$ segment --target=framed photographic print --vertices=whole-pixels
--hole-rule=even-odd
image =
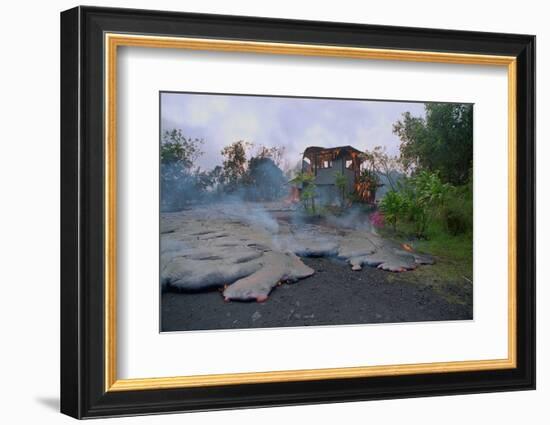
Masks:
[[[61,161],[62,165],[61,412],[79,418],[530,389],[535,388],[535,193],[534,150],[535,36],[119,9],[79,7],[61,13]]]

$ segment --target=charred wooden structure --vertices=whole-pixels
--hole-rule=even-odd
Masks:
[[[306,172],[314,174],[315,178],[314,182],[317,188],[317,194],[321,203],[326,204],[340,204],[342,200],[340,189],[336,185],[337,172],[343,174],[346,178],[346,193],[353,194],[357,200],[369,203],[374,203],[377,185],[361,180],[362,165],[367,159],[367,155],[363,152],[349,145],[331,148],[313,146],[306,148],[303,154],[302,167],[302,172]]]

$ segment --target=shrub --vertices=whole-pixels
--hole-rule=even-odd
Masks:
[[[446,230],[452,235],[457,235],[471,233],[473,229],[473,197],[471,184],[459,187],[454,187],[447,198],[441,214]]]
[[[344,206],[346,202],[346,191],[348,180],[346,176],[341,172],[337,172],[334,174],[335,180],[335,184],[340,192],[341,196],[342,207],[343,206]]]
[[[454,236],[471,233],[473,229],[473,189],[471,176],[467,184],[458,187],[442,182],[437,173],[422,171],[412,177],[403,179],[398,186],[397,190],[388,191],[380,203],[380,209],[383,213],[385,221],[390,224],[395,232],[399,222],[414,226],[411,230],[419,238],[428,239],[428,232],[432,235],[439,232],[447,233]]]
[[[300,199],[306,211],[310,211],[315,214],[316,211],[315,204],[316,191],[315,178],[314,174],[309,172],[301,172],[296,175],[296,177],[289,182],[301,186]]]
[[[467,221],[462,213],[458,210],[451,210],[449,209],[445,211],[444,221],[445,220],[446,227],[449,233],[455,236],[466,233],[468,229],[468,225]]]
[[[394,231],[396,230],[398,220],[402,219],[408,211],[407,201],[403,193],[403,192],[391,190],[386,193],[384,197],[380,203],[380,208],[384,215],[385,220],[391,225]]]
[[[415,224],[415,232],[418,237],[426,238],[426,229],[427,229],[429,222],[441,215],[442,210],[452,190],[452,186],[442,182],[437,173],[433,173],[426,171],[422,171],[408,180],[403,188],[406,195],[409,219]]]

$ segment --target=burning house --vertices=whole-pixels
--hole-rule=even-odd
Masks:
[[[346,181],[345,194],[352,194],[360,201],[370,203],[374,202],[376,191],[378,184],[362,177],[363,164],[367,158],[366,154],[350,146],[344,146],[329,148],[310,146],[303,152],[302,167],[302,172],[313,174],[316,188],[316,197],[321,204],[329,205],[340,204],[342,200],[341,189],[337,184],[337,180],[343,175]]]

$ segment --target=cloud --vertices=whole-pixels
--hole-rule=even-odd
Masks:
[[[162,93],[161,98],[161,131],[180,128],[187,137],[199,137],[205,140],[203,147],[204,154],[197,162],[204,169],[210,169],[222,162],[221,148],[237,140],[245,140],[258,145],[285,147],[287,163],[294,164],[299,161],[305,148],[312,145],[330,147],[345,145],[351,145],[362,150],[382,145],[392,154],[398,154],[399,140],[392,132],[392,126],[406,110],[417,116],[424,116],[424,107],[422,103],[401,102],[272,97],[260,96],[195,94],[185,93]]]

